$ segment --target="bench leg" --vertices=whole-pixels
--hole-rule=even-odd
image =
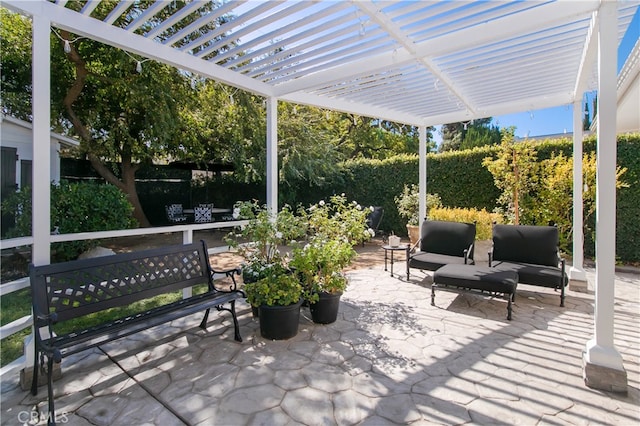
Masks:
[[[507,319],[510,320],[512,319],[512,300],[515,293],[512,293],[512,295],[507,295],[508,304],[507,307],[507,311],[508,311],[507,315]]]
[[[560,303],[560,307],[564,307],[565,305],[565,287],[562,282],[561,284],[561,288]]]
[[[38,358],[39,354],[38,345],[36,344],[38,343],[34,344],[35,350],[34,356],[33,373],[32,381],[31,390],[32,395],[37,395],[38,379],[38,371],[40,368],[41,363],[40,363]]]
[[[219,305],[215,307],[219,310],[218,311],[224,310],[229,312],[232,316],[234,327],[235,332],[234,339],[239,342],[242,342],[242,338],[239,331],[239,324],[237,318],[237,316],[235,310],[235,300],[231,300],[233,301],[229,302],[231,306],[230,308],[226,308],[220,305]]]
[[[435,291],[436,285],[434,282],[431,287],[431,305],[434,306],[435,306]]]
[[[199,326],[201,329],[206,330],[206,325],[208,321],[208,318],[210,310],[209,307],[205,312],[205,314]]]
[[[55,426],[55,414],[54,403],[53,380],[53,356],[47,356],[47,377],[48,399],[48,405],[49,411],[48,416],[48,420],[47,424],[50,426]]]
[[[236,341],[241,342],[242,342],[242,338],[239,331],[239,325],[235,309],[235,301],[234,299],[231,303],[231,312],[234,324],[235,333],[234,337]]]

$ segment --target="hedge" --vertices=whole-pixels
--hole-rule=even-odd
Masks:
[[[406,222],[399,216],[393,198],[402,192],[404,184],[418,184],[419,160],[417,155],[399,155],[384,160],[354,159],[338,165],[339,177],[321,186],[315,186],[304,180],[279,185],[280,204],[301,205],[307,206],[333,194],[345,193],[349,200],[356,200],[362,205],[382,206],[385,212],[379,229],[406,236]],[[464,151],[427,154],[427,192],[439,194],[445,207],[483,209],[492,212],[500,191],[494,186],[492,174],[481,164],[484,157],[496,155],[497,147],[482,147]],[[191,186],[187,188],[188,182],[183,173],[168,171],[164,169],[143,172],[149,181],[145,186],[143,178],[138,184],[141,202],[151,222],[158,225],[164,214],[163,204],[170,202],[181,202],[188,204],[208,201],[222,207],[231,207],[235,201],[257,199],[264,203],[266,196],[264,183],[248,184],[235,181],[231,175],[204,181],[191,181]],[[617,258],[623,262],[640,262],[640,203],[640,134],[618,135],[617,164],[628,169],[623,178],[628,187],[620,189],[617,194]],[[535,145],[539,161],[550,158],[553,152],[572,156],[573,147],[571,138],[521,142]],[[594,256],[593,236],[595,223],[585,223],[585,255]],[[596,136],[589,136],[583,143],[584,153],[596,151]],[[163,175],[160,181],[149,178],[156,173]]]

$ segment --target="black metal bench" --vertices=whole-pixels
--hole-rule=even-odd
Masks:
[[[205,311],[200,327],[205,330],[210,308],[231,312],[235,330],[235,341],[242,341],[235,309],[235,300],[246,296],[236,286],[235,275],[240,275],[240,268],[216,272],[210,265],[206,244],[203,242],[165,247],[96,258],[79,260],[30,268],[30,280],[32,295],[35,344],[35,356],[31,391],[35,395],[37,391],[39,367],[44,369],[45,355],[47,359],[47,377],[49,408],[49,424],[55,424],[53,384],[53,363],[60,363],[63,357],[103,344],[200,311]],[[90,326],[75,326],[71,321],[114,308],[130,307],[133,303],[147,300],[156,296],[181,290],[204,283],[206,287],[204,292],[163,305],[135,312]],[[214,285],[213,274],[223,274],[232,279],[228,289],[217,289]],[[56,335],[56,329],[62,324],[66,325],[66,331]]]

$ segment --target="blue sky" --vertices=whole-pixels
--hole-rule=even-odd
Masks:
[[[572,132],[573,126],[573,109],[572,105],[568,105],[548,109],[531,111],[522,113],[497,116],[493,118],[493,124],[497,124],[501,128],[512,126],[516,126],[516,136],[521,137],[534,136]],[[640,36],[640,9],[636,13],[624,37],[621,42],[618,53],[618,71],[620,71],[632,48]],[[440,133],[436,131],[434,135],[438,144],[441,140]],[[590,111],[592,107],[591,100],[594,94],[589,94],[588,99]]]

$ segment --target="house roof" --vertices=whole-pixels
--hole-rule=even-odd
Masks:
[[[80,146],[80,142],[76,139],[53,132],[51,132],[51,138],[58,141],[62,145],[71,148]],[[2,114],[0,114],[0,124],[4,122],[10,123],[17,126],[25,128],[31,130],[33,127],[32,123],[10,116]]]
[[[65,0],[28,2],[5,0],[2,5],[26,14],[43,14],[49,17],[53,26],[121,48],[139,56],[156,60],[268,97],[416,125],[433,125],[563,105],[582,99],[583,93],[596,88],[597,29],[600,0],[569,1],[466,2],[460,1],[288,1],[150,2],[145,10],[131,9],[139,2],[69,2]],[[639,5],[638,1],[618,2],[618,38],[622,38]],[[226,18],[224,24],[215,24],[220,17]]]

